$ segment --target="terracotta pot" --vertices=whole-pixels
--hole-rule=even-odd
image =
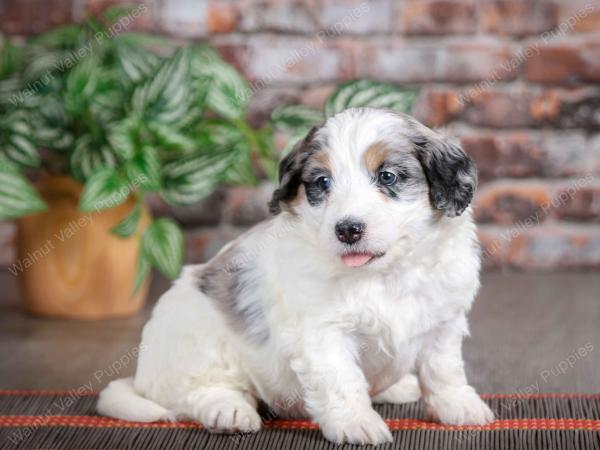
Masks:
[[[133,197],[114,208],[91,213],[79,212],[78,207],[82,186],[69,177],[49,177],[40,182],[38,190],[49,206],[48,211],[27,216],[18,221],[17,246],[17,265],[20,269],[18,275],[26,310],[34,314],[60,318],[83,319],[96,319],[130,315],[138,311],[143,305],[148,289],[149,279],[136,294],[132,296],[142,227],[150,222],[148,211],[144,209],[137,232],[131,238],[121,239],[109,231],[131,211],[135,204]]]

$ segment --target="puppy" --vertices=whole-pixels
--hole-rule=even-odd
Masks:
[[[387,425],[371,405],[375,402],[401,403],[422,398],[430,417],[449,425],[480,425],[493,421],[493,414],[466,380],[461,353],[462,338],[468,333],[466,315],[479,287],[480,253],[469,206],[476,184],[475,164],[460,148],[408,116],[378,109],[358,108],[339,113],[311,131],[280,164],[280,185],[269,204],[274,216],[227,245],[209,263],[185,268],[180,279],[159,301],[143,332],[136,377],[114,381],[99,395],[99,413],[136,422],[191,418],[214,432],[257,431],[262,427],[256,404],[260,399],[282,417],[309,417],[319,425],[326,438],[337,443],[377,444],[393,440]]]

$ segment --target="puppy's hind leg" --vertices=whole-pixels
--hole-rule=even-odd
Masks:
[[[421,396],[421,391],[417,377],[413,374],[407,374],[396,383],[385,390],[372,397],[372,403],[392,403],[397,404],[414,402],[418,401]]]
[[[207,430],[217,433],[254,432],[261,428],[261,419],[257,411],[257,400],[248,393],[238,389],[219,386],[210,386],[208,387],[200,387],[188,394],[185,400],[189,414],[194,419],[202,423]]]

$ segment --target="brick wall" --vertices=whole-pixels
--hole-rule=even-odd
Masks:
[[[488,267],[510,267],[524,269],[600,268],[600,2],[596,0],[402,0],[344,0],[264,1],[148,0],[146,13],[133,24],[135,28],[210,42],[249,79],[255,94],[252,103],[252,119],[259,123],[279,103],[298,102],[320,107],[336,82],[364,76],[423,88],[414,112],[421,121],[459,136],[465,148],[478,162],[481,182],[475,205]],[[210,256],[225,241],[267,214],[264,206],[269,187],[258,190],[242,189],[222,190],[196,207],[174,211],[155,201],[156,211],[176,216],[187,228],[188,259],[193,262]],[[1,29],[10,34],[35,34],[57,24],[80,20],[87,10],[99,11],[116,0],[5,0],[0,3]],[[0,226],[0,256],[5,263],[11,256],[12,225]]]

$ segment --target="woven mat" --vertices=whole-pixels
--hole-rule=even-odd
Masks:
[[[265,417],[263,430],[254,434],[214,435],[204,430],[198,424],[186,422],[172,423],[134,423],[95,416],[96,394],[83,392],[16,391],[0,391],[0,448],[80,449],[84,448],[139,449],[294,449],[321,449],[362,448],[358,446],[336,446],[325,440],[314,423],[301,420],[282,420]],[[422,420],[422,405],[418,403],[402,405],[380,405],[376,407],[392,431],[395,442],[377,447],[379,449],[485,449],[489,450],[522,449],[600,449],[600,395],[549,395],[528,396],[488,395],[484,397],[499,419],[488,426],[449,427]]]

